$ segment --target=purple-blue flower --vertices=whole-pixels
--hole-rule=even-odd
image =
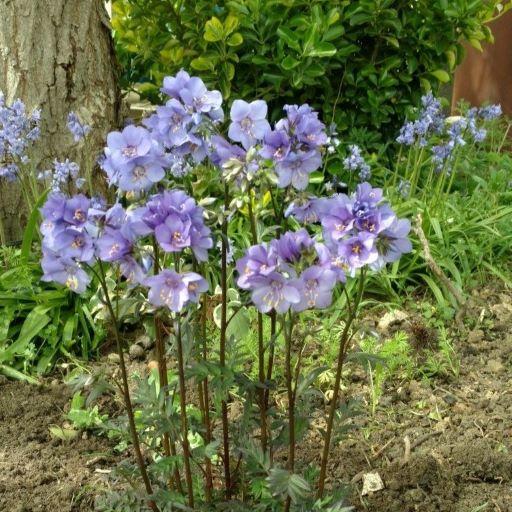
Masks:
[[[378,258],[371,267],[379,269],[387,263],[391,263],[398,260],[402,254],[411,252],[412,248],[412,244],[408,237],[411,227],[409,219],[398,219],[395,217],[391,225],[379,233],[376,243],[376,249],[378,253]]]
[[[490,121],[496,119],[502,115],[502,108],[500,104],[496,104],[480,108],[478,112],[479,116],[486,121]]]
[[[187,111],[181,102],[173,98],[167,102],[165,106],[161,106],[157,107],[156,113],[144,122],[148,128],[151,128],[154,136],[167,148],[177,147],[188,142],[189,138],[188,134],[192,120],[192,116]]]
[[[141,219],[148,227],[154,231],[160,246],[167,252],[178,252],[189,246],[199,261],[207,261],[207,252],[213,245],[210,229],[204,224],[203,209],[196,204],[195,200],[182,191],[173,189],[151,197],[142,213]]]
[[[111,158],[112,162],[115,167],[125,164],[139,157],[146,156],[152,148],[152,141],[149,131],[142,127],[137,127],[133,125],[129,125],[121,132],[116,131],[108,133],[107,140],[107,146],[106,151],[107,157]]]
[[[325,212],[321,219],[322,226],[325,240],[329,242],[336,242],[344,237],[352,230],[354,222],[353,204],[349,197],[343,194],[337,194],[326,200],[325,208]]]
[[[299,290],[300,284],[296,279],[291,279],[278,272],[272,272],[267,275],[259,274],[251,279],[251,286],[252,292],[251,297],[252,301],[258,310],[264,314],[273,310],[280,314],[284,313],[289,310],[292,305],[300,302],[301,298]]]
[[[236,263],[236,268],[239,275],[237,282],[238,286],[243,289],[248,289],[252,287],[251,282],[254,277],[262,275],[264,276],[275,271],[278,265],[277,254],[274,247],[270,247],[265,244],[260,244],[249,247],[246,252],[244,257],[240,258]]]
[[[276,129],[280,130],[283,129],[295,138],[299,149],[306,151],[319,148],[327,143],[327,135],[325,130],[325,126],[318,118],[318,113],[312,109],[309,105],[304,104],[300,106],[294,105],[285,105],[284,107],[287,117],[276,124]]]
[[[79,194],[67,199],[65,203],[62,215],[63,220],[70,225],[77,227],[81,227],[84,226],[88,219],[88,212],[90,205],[90,200],[82,194]],[[60,202],[58,202],[59,206]]]
[[[414,123],[410,122],[406,122],[401,128],[399,134],[396,139],[397,143],[409,146],[413,145],[415,141],[415,128]]]
[[[163,79],[163,86],[160,91],[173,98],[178,99],[180,98],[180,91],[187,85],[191,78],[189,74],[185,70],[180,70],[175,77],[168,76]]]
[[[313,265],[302,272],[299,279],[300,302],[292,305],[294,311],[301,311],[314,308],[321,309],[328,307],[332,301],[332,291],[337,282],[336,273],[330,269],[317,265]]]
[[[189,219],[174,213],[170,213],[166,218],[164,222],[158,225],[155,229],[155,235],[157,240],[164,251],[169,252],[180,252],[187,247],[191,247],[191,237],[190,233],[191,229],[191,220]]]
[[[291,141],[285,130],[275,130],[273,131],[268,131],[264,136],[263,148],[260,151],[261,156],[264,158],[273,160],[275,162],[279,162],[285,159],[289,154],[291,147]]]
[[[197,113],[213,113],[215,120],[221,120],[222,118],[220,108],[222,104],[222,94],[218,91],[208,91],[205,85],[201,79],[197,77],[191,77],[179,91],[179,96],[181,100],[187,107],[191,108]]]
[[[306,251],[314,246],[314,241],[310,236],[308,232],[304,228],[295,232],[293,231],[289,231],[283,234],[279,239],[273,240],[271,245],[278,256],[283,262],[290,263],[295,263],[299,261],[304,251]]]
[[[41,280],[45,282],[55,282],[64,285],[74,292],[80,294],[85,291],[90,281],[90,277],[73,259],[65,257],[60,257],[53,253],[47,252],[43,254],[41,262],[43,273]]]
[[[291,216],[301,223],[310,224],[318,222],[328,210],[329,200],[325,198],[320,198],[312,196],[307,197],[298,197],[288,206],[285,212],[285,217]]]
[[[248,149],[258,141],[262,140],[267,132],[270,131],[270,126],[266,118],[267,114],[267,105],[265,101],[261,100],[256,100],[250,103],[240,100],[235,100],[232,105],[230,115],[232,121],[229,127],[228,135],[230,139],[236,142],[240,142],[245,149]]]
[[[352,272],[357,269],[375,262],[378,258],[378,254],[375,245],[376,237],[367,232],[361,232],[356,235],[344,240],[340,241],[337,248],[337,255],[345,261]]]
[[[172,270],[164,269],[157,275],[149,277],[145,280],[145,284],[149,286],[148,299],[150,303],[156,306],[161,306],[166,307],[174,312],[181,312],[188,302],[198,302],[200,293],[207,291],[208,285],[204,278],[198,274],[193,272],[188,272],[179,274]]]
[[[140,191],[149,190],[155,184],[161,181],[165,176],[165,172],[162,166],[162,162],[157,159],[154,156],[148,155],[147,156],[139,157],[123,165],[119,174],[118,185],[119,190],[124,191]]]
[[[94,246],[91,236],[84,230],[80,230],[73,227],[67,227],[55,234],[53,245],[52,249],[64,258],[72,258],[80,262],[89,262],[93,259],[94,253]]]
[[[132,250],[132,243],[122,234],[120,230],[109,227],[106,227],[101,235],[96,242],[97,254],[100,260],[108,262],[115,262],[121,260],[130,254]]]
[[[356,191],[352,196],[352,210],[355,218],[362,218],[373,213],[374,210],[383,197],[382,189],[378,188],[374,188],[368,183],[362,183],[357,186]]]
[[[5,165],[1,167],[0,176],[10,181],[13,181],[18,178],[18,165],[28,163],[29,159],[28,153],[32,145],[40,137],[40,110],[34,110],[31,114],[27,113],[25,105],[20,99],[13,101],[11,105],[6,105],[3,93],[0,92],[0,161],[5,162]]]
[[[305,153],[300,152],[296,153],[291,153],[283,160],[277,163],[276,169],[278,180],[278,187],[284,188],[290,185],[299,190],[305,190],[309,182],[309,175],[321,166],[321,155],[315,151],[309,151]]]

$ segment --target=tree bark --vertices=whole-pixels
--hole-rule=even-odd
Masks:
[[[105,134],[120,122],[120,97],[117,80],[118,72],[109,20],[103,0],[0,0],[0,89],[4,92],[7,103],[20,97],[30,110],[38,107],[42,108],[41,138],[36,147],[32,160],[40,170],[50,169],[54,159],[62,160],[69,158],[84,166],[88,158],[91,163],[95,161],[104,143]],[[0,187],[0,215],[5,221],[7,238],[12,241],[19,240],[27,213],[21,209],[21,195],[16,186],[2,183]],[[87,155],[82,147],[76,145],[66,127],[67,113],[72,110],[76,111],[82,120],[92,126]]]

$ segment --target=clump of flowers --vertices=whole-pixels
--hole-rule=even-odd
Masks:
[[[85,138],[91,130],[90,126],[83,123],[76,112],[71,111],[68,115],[67,120],[67,127],[72,135],[75,142],[79,142]]]
[[[34,142],[38,140],[40,136],[40,110],[36,109],[28,114],[25,104],[19,99],[13,101],[11,105],[6,104],[4,95],[0,91],[0,177],[10,181],[14,181],[19,178],[20,166],[28,164],[30,149]]]
[[[371,171],[355,145],[345,163],[348,169],[359,172],[361,182],[353,193],[319,197],[308,191],[312,173],[321,168],[323,157],[339,144],[334,127],[328,130],[309,105],[285,105],[285,116],[272,126],[267,119],[267,104],[263,101],[233,101],[227,135],[221,134],[222,98],[218,91],[209,91],[201,80],[183,71],[165,79],[161,90],[170,99],[143,123],[109,133],[101,165],[111,186],[117,190],[117,202],[109,207],[82,194],[65,195],[65,184],[77,178],[78,170],[71,161],[57,162],[51,176],[53,189],[42,209],[43,280],[60,283],[76,293],[83,293],[94,278],[103,290],[102,300],[113,318],[120,361],[124,359],[107,274],[109,265],[113,282],[126,284],[144,297],[144,309],[154,313],[163,409],[167,415],[168,386],[163,328],[174,339],[178,363],[180,398],[180,428],[159,433],[163,441],[151,443],[171,458],[170,443],[181,442],[188,506],[194,508],[195,488],[191,466],[182,333],[186,319],[187,331],[195,331],[198,320],[194,315],[201,305],[203,322],[208,310],[201,297],[219,277],[220,294],[219,381],[225,389],[227,328],[228,324],[228,293],[231,283],[230,260],[244,248],[233,246],[227,225],[234,220],[251,232],[252,244],[236,262],[236,283],[258,311],[259,347],[258,364],[264,366],[263,314],[282,322],[287,354],[285,369],[289,402],[289,471],[293,473],[295,440],[291,357],[293,350],[291,340],[295,318],[304,311],[328,309],[351,277],[360,280],[359,295],[352,300],[340,345],[340,361],[350,340],[349,332],[362,296],[365,274],[394,261],[411,249],[408,220],[399,219],[384,199],[383,191],[366,182]],[[217,171],[225,193],[221,207],[215,198],[208,198],[209,216],[192,195],[196,185],[189,174],[205,166]],[[132,440],[151,509],[159,510],[141,451],[123,362],[121,370]],[[223,396],[219,413],[222,420],[222,445],[226,492],[230,494],[230,438],[226,400]],[[258,381],[262,451],[267,451],[265,380]],[[89,131],[72,112],[67,123],[77,142]],[[271,196],[273,205],[269,213],[258,209],[255,198]],[[319,493],[323,492],[328,451],[322,457]],[[330,445],[335,409],[329,413],[325,445]],[[210,405],[207,387],[203,387],[202,416],[206,418]],[[207,492],[213,488],[211,470],[205,461],[204,472]],[[257,213],[262,216],[261,223],[279,226],[279,233],[258,227]],[[204,423],[205,445],[214,438],[210,424]],[[332,402],[336,403],[341,368],[338,364],[336,392]],[[213,364],[212,357],[203,353],[205,368]],[[220,244],[220,257],[209,257]],[[179,472],[173,474],[173,481],[181,483]],[[269,374],[260,366],[259,379]],[[274,359],[269,355],[270,377]],[[214,277],[205,280],[206,270]]]
[[[349,154],[343,161],[344,168],[348,171],[351,172],[359,171],[359,181],[368,181],[371,177],[371,171],[370,167],[366,162],[362,156],[360,147],[356,145],[349,145]]]
[[[399,187],[399,193],[404,196],[413,195],[419,185],[423,185],[423,194],[427,195],[436,174],[437,182],[434,189],[434,193],[430,195],[436,203],[441,192],[448,193],[454,181],[454,167],[459,161],[462,149],[470,142],[472,146],[482,143],[487,137],[487,123],[496,120],[501,114],[501,108],[498,104],[479,108],[470,108],[465,115],[446,117],[443,112],[440,101],[430,93],[422,97],[422,104],[418,118],[414,121],[405,121],[396,140],[401,146],[400,157],[405,146],[408,153],[407,161],[409,165],[402,179],[403,185]],[[424,167],[429,167],[425,183],[420,182],[420,175]],[[398,177],[395,172],[394,184],[396,185]]]
[[[38,180],[49,184],[50,187],[53,192],[68,191],[74,186],[78,189],[81,189],[85,183],[85,179],[79,177],[80,168],[78,164],[67,159],[61,162],[55,159],[53,169],[42,172],[37,175]]]
[[[287,232],[278,239],[266,244],[251,246],[243,258],[237,261],[238,279],[237,283],[241,288],[250,290],[253,303],[263,313],[273,310],[281,314],[290,309],[300,311],[310,308],[325,308],[331,304],[334,286],[338,282],[345,283],[347,275],[354,276],[357,271],[366,266],[377,269],[400,258],[401,254],[412,251],[411,244],[407,237],[410,230],[410,221],[398,218],[383,199],[382,191],[366,183],[358,185],[356,192],[350,196],[340,193],[324,199],[321,206],[321,220],[322,232],[312,236],[304,228],[296,232]]]
[[[428,137],[433,134],[438,134],[442,132],[444,125],[444,117],[440,101],[434,97],[430,91],[421,98],[422,108],[416,121],[410,122],[406,122],[402,127],[399,135],[396,140],[399,144],[403,144],[407,146],[411,146],[417,141],[420,146],[425,146],[428,142]]]

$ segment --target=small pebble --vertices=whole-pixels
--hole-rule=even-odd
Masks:
[[[469,344],[473,344],[482,341],[484,336],[484,332],[479,329],[475,329],[477,330],[469,331],[467,341]]]
[[[498,374],[503,372],[505,368],[502,362],[498,360],[489,360],[486,366],[488,371]]]
[[[109,355],[108,353],[107,359],[109,363],[119,363],[120,359],[119,360],[119,355],[116,353],[110,353]]]
[[[453,405],[457,402],[457,398],[455,395],[451,394],[447,394],[443,396],[443,400],[449,405]]]
[[[140,359],[144,358],[145,354],[144,348],[137,344],[132,344],[129,349],[129,355],[131,359]]]
[[[135,343],[138,345],[142,346],[145,350],[150,350],[155,344],[155,340],[153,339],[147,335],[143,335],[138,337]]]

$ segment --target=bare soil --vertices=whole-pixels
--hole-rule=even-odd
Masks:
[[[352,482],[351,503],[358,512],[512,512],[512,294],[488,289],[478,291],[478,296],[471,299],[468,314],[478,324],[468,332],[461,334],[456,347],[461,363],[459,376],[448,379],[433,379],[429,381],[413,381],[387,390],[375,417],[363,417],[354,436],[337,447],[332,455],[330,471],[332,487],[347,481]],[[378,471],[386,488],[369,495],[361,496],[363,473]]]
[[[481,291],[472,299],[468,313],[473,322],[471,330],[460,335],[456,345],[461,363],[459,377],[395,383],[387,389],[374,417],[366,415],[356,418],[357,427],[343,443],[333,448],[329,472],[329,488],[352,482],[350,503],[360,512],[512,512],[512,294],[490,288]],[[93,500],[104,479],[102,471],[115,465],[111,447],[105,439],[85,436],[66,443],[51,438],[48,428],[52,425],[61,425],[71,397],[64,385],[57,384],[38,387],[10,382],[0,384],[0,512],[60,512],[93,510]],[[301,445],[299,456],[304,463],[319,458],[320,432]],[[386,487],[370,495],[361,496],[364,474],[377,471]],[[368,384],[364,379],[348,384],[347,393],[367,400]]]
[[[69,512],[93,510],[93,492],[105,476],[95,470],[113,465],[108,443],[103,439],[83,435],[72,441],[63,442],[50,436],[49,426],[63,424],[64,411],[69,408],[70,394],[64,385],[45,385],[40,387],[16,382],[8,382],[0,385],[0,512]]]

